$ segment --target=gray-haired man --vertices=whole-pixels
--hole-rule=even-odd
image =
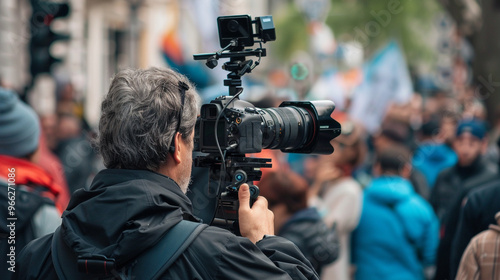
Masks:
[[[59,235],[48,235],[29,244],[18,257],[19,279],[57,279],[61,274],[83,279],[94,276],[89,269],[91,261],[102,260],[104,270],[110,279],[122,277],[133,267],[138,256],[155,246],[160,239],[182,220],[198,221],[191,213],[191,203],[185,195],[190,179],[192,161],[193,139],[199,99],[193,85],[183,76],[169,69],[150,68],[146,70],[126,70],[117,74],[112,81],[109,92],[102,104],[102,114],[99,126],[98,146],[107,168],[97,174],[89,190],[80,189],[73,194],[70,204],[64,213]],[[160,278],[165,279],[283,279],[316,279],[317,275],[303,255],[291,242],[273,235],[273,214],[267,207],[267,202],[262,196],[249,208],[250,193],[247,184],[240,187],[239,198],[242,206],[239,210],[241,237],[216,227],[205,227],[197,237]],[[60,271],[55,272],[53,244],[59,236],[75,258],[84,259],[78,271],[76,263],[59,267]],[[107,269],[107,260],[114,262],[111,273]],[[142,275],[127,275],[142,280]],[[85,256],[89,256],[89,268]]]

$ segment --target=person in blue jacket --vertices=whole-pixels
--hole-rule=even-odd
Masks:
[[[353,261],[356,268],[355,273],[355,279],[359,280],[372,279],[407,279],[425,279],[425,268],[433,266],[436,258],[436,252],[439,240],[439,223],[429,203],[416,193],[407,179],[411,171],[410,154],[404,147],[392,146],[381,151],[376,160],[374,171],[377,177],[364,191],[363,200],[363,208],[359,224],[353,235]]]

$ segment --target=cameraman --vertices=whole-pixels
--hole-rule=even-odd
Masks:
[[[192,84],[183,76],[169,69],[150,68],[146,70],[126,70],[117,74],[112,81],[108,94],[102,104],[102,113],[99,125],[99,137],[97,145],[107,168],[99,173],[88,190],[80,189],[75,192],[67,209],[64,214],[59,236],[72,252],[73,257],[89,255],[115,261],[114,271],[106,271],[108,279],[144,279],[139,275],[130,275],[132,268],[137,257],[152,247],[172,228],[182,220],[199,221],[192,214],[192,204],[185,195],[190,183],[194,130],[198,109],[198,96]],[[266,199],[260,196],[251,208],[249,187],[244,183],[239,190],[240,207],[239,212],[241,237],[216,227],[206,227],[159,279],[290,279],[317,279],[317,275],[301,252],[288,240],[273,235],[273,214],[268,208]],[[53,261],[55,253],[51,248],[53,235],[51,234],[29,243],[17,258],[17,279],[57,279],[60,272]],[[84,268],[79,270],[76,263],[60,267],[64,275],[71,275],[72,279],[96,278],[91,271],[87,271],[87,259]]]

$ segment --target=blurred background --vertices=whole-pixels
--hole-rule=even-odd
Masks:
[[[336,225],[341,243],[339,259],[329,271],[325,267],[323,279],[350,279],[350,235],[363,221],[362,197],[364,188],[368,189],[379,174],[375,174],[376,156],[399,145],[408,150],[408,159],[394,153],[387,156],[414,167],[408,178],[417,194],[430,201],[442,224],[451,229],[443,232],[437,259],[436,279],[452,279],[464,247],[451,246],[451,240],[465,235],[453,229],[458,226],[458,211],[467,192],[494,177],[495,188],[499,186],[497,167],[500,162],[500,0],[183,0],[0,0],[0,87],[12,89],[39,114],[42,130],[40,149],[43,154],[37,163],[49,172],[70,193],[89,184],[97,172],[105,167],[90,143],[95,138],[102,100],[114,74],[123,68],[171,67],[184,74],[195,84],[204,103],[229,92],[222,84],[228,73],[221,69],[224,59],[211,71],[203,61],[192,60],[194,54],[220,51],[217,16],[249,14],[253,17],[273,15],[277,39],[263,45],[268,50],[260,65],[242,79],[244,91],[241,97],[259,107],[275,107],[285,100],[333,100],[337,106],[332,116],[342,124],[342,135],[332,141],[336,153],[326,156],[290,154],[265,149],[260,156],[272,159],[273,168],[263,170],[264,178],[273,172],[293,171],[304,178],[308,186],[308,203],[318,208],[322,218],[329,227]],[[381,226],[353,236],[365,241],[365,234],[383,237],[400,246],[391,236],[376,230],[390,227]],[[437,239],[430,251],[436,251],[438,234],[424,224],[425,235]],[[488,178],[480,173],[493,163],[495,167]],[[484,216],[490,218],[480,230],[486,229],[495,215],[489,213]],[[391,263],[375,255],[382,268]],[[491,205],[498,205],[499,196],[484,194],[494,199]],[[444,224],[445,210],[450,213],[450,224]],[[478,231],[462,240],[465,245]],[[425,272],[429,280],[434,273],[430,270]],[[462,134],[467,134],[468,144],[464,144]],[[452,179],[439,180],[442,173]],[[297,186],[303,199],[302,183]],[[449,269],[450,261],[454,262],[454,272]],[[281,220],[295,213],[285,213]]]
[[[333,99],[338,109],[348,112],[354,119],[364,124],[369,133],[376,131],[390,105],[410,103],[416,92],[424,108],[428,99],[438,96],[447,100],[471,100],[485,105],[485,116],[492,124],[496,120],[500,95],[496,94],[500,84],[500,34],[497,29],[500,24],[500,1],[496,0],[429,0],[415,1],[381,0],[374,1],[360,0],[252,0],[190,0],[186,1],[164,0],[76,0],[59,1],[39,0],[0,0],[0,81],[3,86],[15,89],[42,116],[63,112],[77,116],[90,128],[94,128],[98,122],[100,103],[113,74],[126,67],[170,66],[189,76],[194,83],[205,101],[227,92],[221,84],[226,74],[222,69],[209,70],[202,61],[194,61],[191,55],[202,52],[213,52],[219,50],[216,16],[233,14],[273,15],[278,40],[266,44],[268,55],[253,73],[244,77],[245,92],[242,98],[255,101],[267,95],[277,96],[281,99]],[[414,118],[413,125],[418,126],[421,120]],[[464,102],[451,104],[450,106],[464,106]]]

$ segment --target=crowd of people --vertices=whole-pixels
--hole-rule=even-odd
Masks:
[[[278,158],[275,170],[281,172],[296,172],[309,182],[308,197],[308,206],[316,208],[325,224],[335,230],[339,239],[339,254],[336,260],[323,266],[320,275],[322,279],[494,279],[498,262],[494,257],[500,248],[495,239],[498,234],[497,218],[500,207],[497,202],[500,197],[500,177],[498,171],[498,128],[488,124],[484,105],[471,89],[465,87],[459,95],[436,91],[424,97],[416,92],[410,104],[391,104],[377,133],[369,134],[363,129],[363,125],[342,112],[336,112],[332,115],[342,124],[342,134],[331,142],[335,149],[333,155],[321,156],[298,156],[275,153],[272,158]],[[410,105],[419,109],[410,111]]]
[[[273,158],[273,168],[264,171],[259,186],[261,195],[250,208],[250,190],[244,183],[239,190],[239,236],[216,227],[199,226],[200,220],[193,215],[191,202],[186,195],[191,178],[194,129],[200,98],[193,85],[183,76],[170,69],[151,68],[144,70],[125,70],[115,76],[102,106],[98,134],[94,135],[86,129],[69,86],[60,89],[56,114],[39,116],[11,90],[0,87],[0,185],[8,190],[11,174],[15,174],[15,215],[17,219],[14,263],[4,262],[0,265],[2,279],[56,279],[65,276],[74,279],[105,276],[120,279],[141,272],[141,256],[146,255],[183,221],[195,222],[195,228],[174,259],[157,272],[164,279],[285,279],[452,279],[496,279],[500,272],[497,260],[500,212],[499,140],[498,127],[488,125],[484,107],[472,91],[465,89],[459,96],[438,92],[423,97],[416,93],[411,106],[417,105],[417,112],[407,109],[408,104],[390,106],[377,133],[370,135],[357,120],[351,119],[346,112],[334,112],[333,117],[342,124],[342,134],[331,141],[336,152],[329,155],[294,155],[272,150],[261,156]],[[11,198],[5,190],[0,196],[5,210]],[[1,241],[1,254],[10,254],[11,244]],[[1,224],[1,238],[7,239],[12,229]],[[74,267],[61,265],[69,260],[75,263]],[[3,210],[1,218],[6,221],[8,213]],[[88,139],[95,138],[95,148]],[[69,257],[62,262],[61,254]],[[15,274],[8,270],[15,266]]]

